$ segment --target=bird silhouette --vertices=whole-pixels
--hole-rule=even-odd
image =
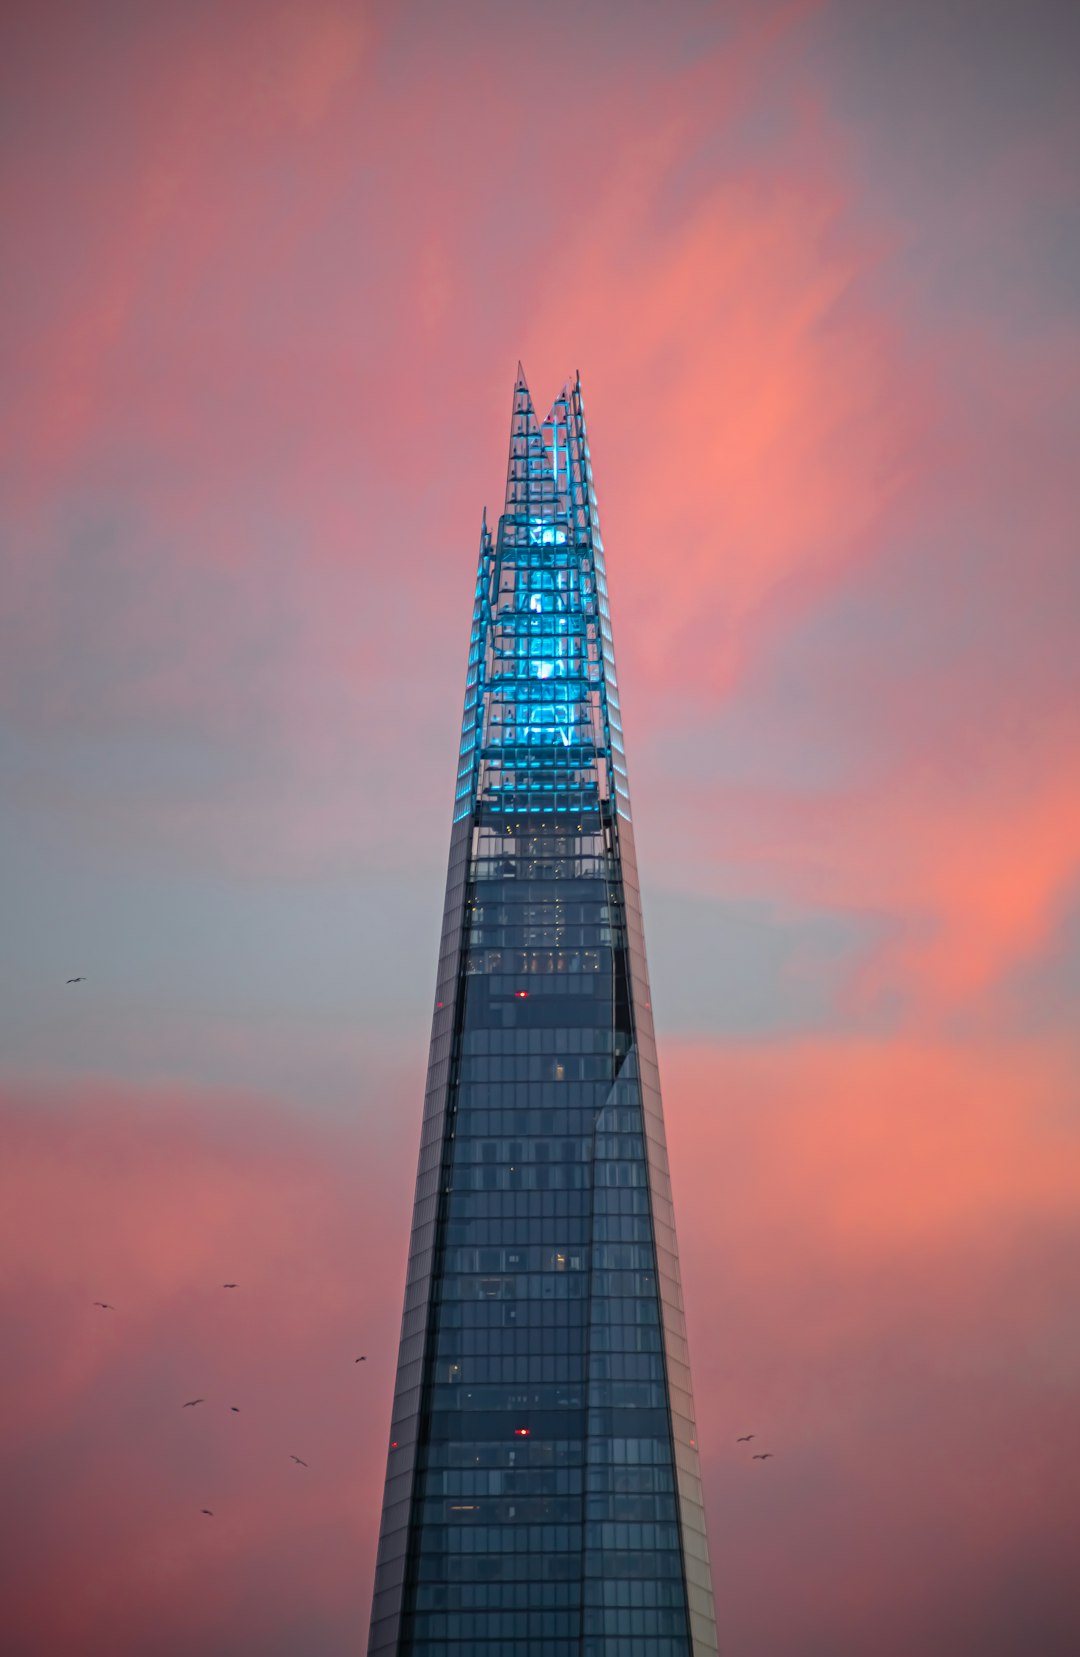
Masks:
[[[221,1285],[225,1289],[235,1289],[239,1284],[231,1282]]]
[[[358,1363],[366,1361],[366,1354],[354,1360],[355,1363]]]
[[[752,1459],[762,1460],[771,1459],[775,1459],[772,1453],[757,1453],[753,1455]]]
[[[737,1437],[736,1441],[737,1443],[750,1442],[756,1435],[754,1434],[750,1434]]]
[[[103,1309],[116,1309],[115,1306],[110,1303],[96,1301],[92,1304]]]
[[[233,1413],[240,1413],[239,1407],[235,1406],[231,1406],[229,1410]]]
[[[76,977],[70,978],[65,982],[68,984],[74,984],[86,981],[84,974]]]
[[[188,1407],[192,1407],[206,1400],[201,1397],[186,1402],[182,1407],[186,1408]]]
[[[299,1465],[306,1467],[309,1465],[306,1462],[297,1456],[291,1455],[290,1459]]]
[[[203,1515],[210,1516],[214,1516],[212,1510],[204,1509],[201,1511]]]

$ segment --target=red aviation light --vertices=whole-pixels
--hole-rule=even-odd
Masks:
[[[528,998],[529,992],[526,990],[521,989],[514,992],[515,999],[523,999]]]
[[[520,1427],[515,1429],[514,1430],[514,1436],[521,1437],[530,1436],[530,1429],[526,1427]]]

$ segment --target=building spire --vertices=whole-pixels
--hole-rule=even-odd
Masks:
[[[434,1651],[716,1657],[717,1646],[687,1353],[605,571],[579,380],[570,377],[541,424],[519,364],[514,390],[506,511],[481,531],[423,1125],[367,1657],[427,1657]],[[634,1488],[628,1492],[619,1459],[634,1444]],[[639,1585],[641,1611],[623,1610]]]
[[[542,488],[546,464],[543,436],[522,365],[519,361],[514,387],[508,466],[504,511],[508,514],[527,513],[540,507],[552,498],[552,491]]]

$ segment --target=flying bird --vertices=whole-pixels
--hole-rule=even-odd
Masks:
[[[84,974],[76,977],[70,978],[65,982],[68,984],[75,984],[86,981]]]
[[[366,1354],[354,1360],[355,1363],[358,1363],[366,1361]]]
[[[769,1459],[775,1459],[772,1453],[757,1453],[752,1456],[752,1459],[764,1460]]]
[[[233,1282],[229,1282],[222,1285],[223,1289],[234,1289],[239,1285]]]
[[[203,1515],[210,1516],[214,1516],[212,1510],[204,1509],[201,1511]]]
[[[750,1434],[737,1437],[736,1442],[739,1443],[751,1441],[756,1435],[754,1434]]]
[[[192,1407],[206,1400],[201,1397],[186,1402],[182,1407],[186,1408],[188,1407]]]
[[[292,1454],[290,1458],[299,1465],[306,1467],[308,1466],[307,1462]]]
[[[229,1410],[233,1413],[240,1413],[239,1407],[235,1406],[231,1406]]]
[[[110,1303],[96,1301],[92,1304],[103,1309],[116,1309],[115,1306]]]

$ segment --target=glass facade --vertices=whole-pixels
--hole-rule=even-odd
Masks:
[[[520,369],[515,387],[506,500],[495,537],[482,528],[424,1117],[368,1657],[705,1657],[717,1649],[689,1373],[605,573],[579,380],[567,385],[541,425]]]

